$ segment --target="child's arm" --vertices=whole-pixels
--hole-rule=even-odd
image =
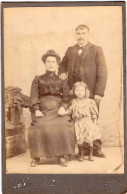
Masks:
[[[66,111],[66,114],[71,114],[70,110],[68,109],[64,110]]]

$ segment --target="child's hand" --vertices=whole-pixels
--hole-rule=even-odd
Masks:
[[[60,115],[61,116],[66,114],[66,111],[64,107],[60,107],[60,109],[58,111],[58,115]]]
[[[43,113],[41,111],[37,110],[36,111],[35,116],[38,117],[44,117]]]

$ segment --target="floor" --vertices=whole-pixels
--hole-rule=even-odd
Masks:
[[[38,166],[34,167],[30,167],[30,162],[31,160],[29,152],[29,149],[27,149],[26,153],[15,156],[6,160],[6,169],[7,173],[13,173],[32,174],[117,174],[124,173],[124,165],[121,165],[122,163],[122,158],[123,152],[120,150],[124,150],[119,147],[105,147],[104,146],[103,151],[107,156],[106,158],[102,158],[94,157],[94,161],[89,161],[87,155],[85,158],[83,162],[79,162],[79,161],[75,159],[71,161],[68,161],[68,166],[66,167],[62,167],[57,163],[57,159],[53,158],[51,159],[41,158],[41,162]],[[121,166],[116,170],[115,170],[120,164]]]

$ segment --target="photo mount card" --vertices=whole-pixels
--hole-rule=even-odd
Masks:
[[[34,194],[35,192],[39,194],[46,193],[58,193],[65,194],[74,193],[78,194],[91,193],[127,193],[127,185],[126,181],[127,177],[127,160],[126,155],[127,149],[126,128],[127,124],[126,117],[126,29],[125,2],[79,2],[74,2],[5,2],[1,3],[1,25],[2,43],[1,47],[2,97],[2,165],[3,193],[17,194],[22,193]],[[83,159],[79,157],[79,145],[76,137],[73,147],[75,153],[71,156],[65,156],[66,162],[62,162],[64,157],[56,154],[52,154],[46,151],[43,156],[42,149],[44,152],[44,145],[36,150],[41,152],[39,165],[32,167],[37,163],[32,163],[33,159],[31,145],[36,146],[42,134],[38,136],[34,130],[38,130],[36,124],[36,116],[31,110],[30,100],[31,100],[32,83],[39,83],[40,77],[46,74],[46,62],[45,55],[52,50],[56,52],[47,56],[61,59],[59,66],[64,63],[64,58],[69,60],[65,64],[68,69],[66,73],[71,96],[73,92],[71,85],[72,72],[79,70],[80,73],[80,80],[76,78],[77,82],[84,81],[87,85],[91,95],[91,87],[89,85],[89,80],[93,80],[95,64],[96,66],[96,75],[93,96],[89,97],[96,102],[101,99],[98,112],[97,124],[102,135],[101,141],[96,144],[106,157],[101,157],[93,152],[94,157],[94,161],[89,161],[89,156],[84,154]],[[68,129],[64,134],[61,129],[66,129],[66,122],[62,121],[60,115],[54,119],[55,112],[52,114],[48,112],[42,110],[44,118],[38,116],[37,120],[42,120],[48,127],[45,129],[51,134],[50,128],[54,129],[57,135],[52,134],[50,141],[47,141],[46,146],[50,147],[50,143],[55,142],[56,148],[52,149],[52,153],[57,150],[65,150],[65,145],[68,141],[72,146],[72,141],[75,137],[76,127],[74,119],[69,120],[69,125],[74,124],[70,128],[71,137],[74,137],[69,141]],[[54,88],[48,96],[45,89],[43,94],[46,99],[42,105],[52,106],[50,96],[59,100],[61,96],[58,91],[61,87],[56,86],[54,81],[50,88]],[[104,64],[106,64],[107,70],[107,79],[105,83],[104,91],[95,91],[97,84],[98,76],[106,74],[104,70]],[[65,144],[60,149],[55,138],[57,137],[58,143],[61,135],[65,136]],[[80,46],[85,38],[89,40],[83,44],[83,54],[75,50],[76,45]],[[80,66],[80,70],[76,65],[78,61],[74,64],[76,56],[81,57],[85,55]],[[54,73],[61,84],[59,69]],[[86,150],[86,144],[83,144],[83,149]],[[57,129],[59,121],[60,123],[59,131]],[[55,122],[56,128],[52,128]],[[57,91],[59,95],[53,94]],[[33,134],[31,141],[31,130]],[[89,32],[89,36],[87,38],[87,32]],[[99,83],[103,84],[104,80]],[[44,129],[41,124],[40,128]],[[81,34],[85,31],[85,35]],[[102,59],[104,56],[105,62]]]

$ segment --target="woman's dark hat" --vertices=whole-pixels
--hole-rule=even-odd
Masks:
[[[61,59],[59,55],[53,50],[48,50],[41,58],[44,63],[45,63],[46,59],[48,56],[52,56],[56,57],[58,65],[60,63]]]

